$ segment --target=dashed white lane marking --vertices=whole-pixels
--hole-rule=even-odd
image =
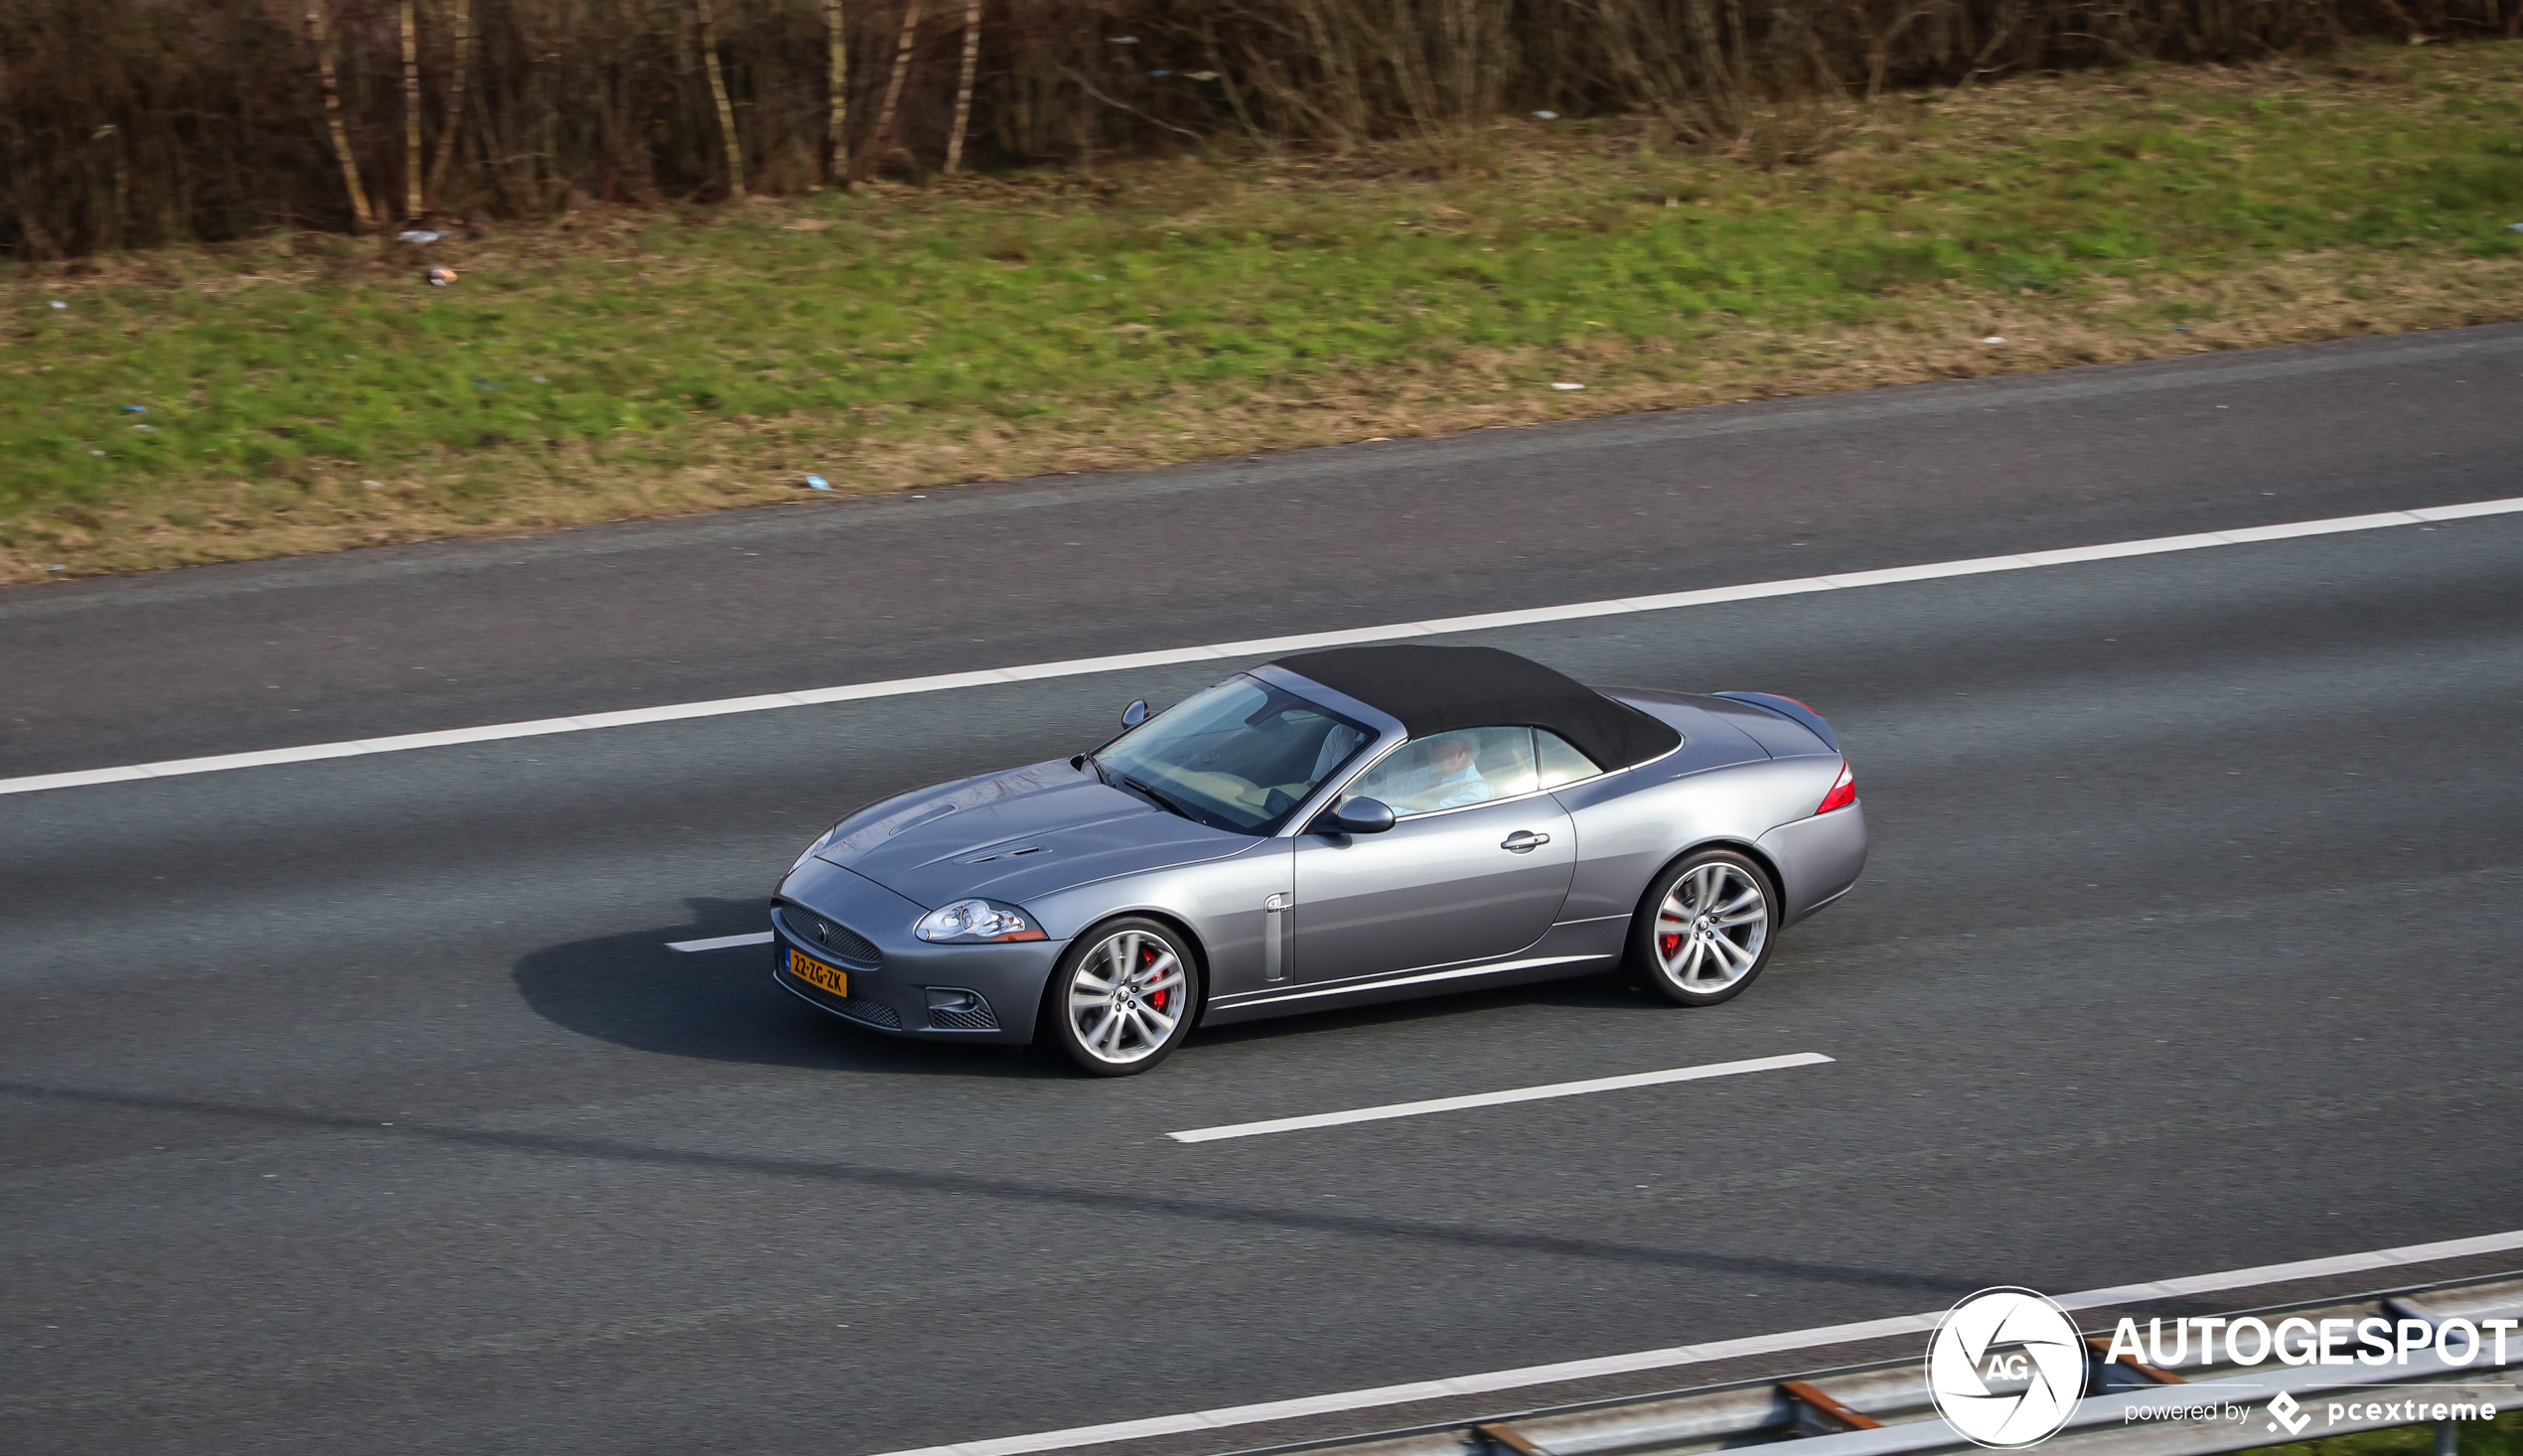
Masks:
[[[1835,1059],[1816,1053],[1801,1053],[1422,1100],[1172,1132],[1165,1135],[1180,1143],[1196,1143],[1608,1092],[1830,1063]]]
[[[775,939],[771,932],[755,933],[671,943],[665,943],[667,949],[683,952],[691,952],[769,944]]]
[[[2523,511],[2523,497],[2449,506],[1857,572],[1185,648],[51,774],[0,779],[0,796],[753,712],[1220,659],[1259,657],[1353,644],[1478,631],[2115,558]]]
[[[1014,1456],[1512,1389],[1927,1332],[1945,1315],[1939,1311],[1694,1345],[1038,1433],[883,1453],[887,1456]],[[2465,1238],[2091,1290],[2056,1298],[2068,1310],[2099,1308],[2523,1249],[2523,1230]]]

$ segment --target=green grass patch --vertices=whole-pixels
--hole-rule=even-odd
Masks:
[[[2154,69],[1886,101],[1818,164],[1770,170],[1621,134],[1514,126],[1496,174],[1416,181],[1354,163],[1216,158],[1138,165],[1094,187],[1075,177],[1007,177],[928,192],[897,189],[696,215],[584,214],[567,228],[407,250],[335,239],[109,259],[93,277],[16,267],[0,315],[0,546],[27,575],[39,554],[94,556],[119,528],[204,540],[289,514],[378,520],[355,494],[365,477],[406,506],[495,520],[519,482],[616,501],[595,513],[643,514],[631,486],[706,467],[764,484],[808,470],[843,478],[868,451],[933,446],[932,478],[997,474],[995,446],[1135,419],[1191,443],[1144,453],[1168,459],[1249,444],[1203,433],[1206,413],[1248,418],[1365,398],[1446,400],[1546,392],[1551,382],[1681,386],[1753,364],[1791,381],[1817,342],[1855,331],[1963,340],[1994,300],[2055,300],[2109,312],[2113,298],[2341,249],[2394,255],[2409,269],[2485,262],[2523,298],[2523,45],[2490,43],[2379,57],[2350,79],[2326,64],[2247,74]],[[2167,337],[2214,307],[2173,298],[2111,315],[2115,328]],[[426,287],[420,270],[444,261],[464,274],[453,288]]]

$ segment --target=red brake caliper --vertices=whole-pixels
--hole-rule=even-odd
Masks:
[[[1148,1003],[1158,1011],[1165,1011],[1172,991],[1168,988],[1154,992],[1147,997]],[[1158,958],[1154,948],[1142,946],[1142,952],[1146,962],[1151,964]]]

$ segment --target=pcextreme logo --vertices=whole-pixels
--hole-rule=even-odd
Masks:
[[[2016,1449],[2037,1445],[2059,1432],[2074,1414],[2087,1383],[2088,1347],[2074,1322],[2056,1303],[2030,1289],[1998,1286],[1966,1297],[1943,1316],[1930,1343],[1925,1376],[1937,1409],[1958,1433],[1984,1448]],[[2413,1352],[2427,1348],[2443,1366],[2505,1365],[2507,1337],[2519,1327],[2515,1319],[2393,1320],[2376,1315],[2358,1319],[2289,1317],[2272,1322],[2248,1317],[2149,1319],[2143,1340],[2135,1318],[2121,1318],[2101,1359],[2166,1367],[2186,1363],[2194,1333],[2202,1361],[2251,1368],[2274,1358],[2287,1366],[2406,1366]],[[2411,1400],[2324,1402],[2325,1424],[2405,1417],[2408,1421],[2494,1419],[2494,1404]],[[2125,1421],[2244,1421],[2251,1416],[2251,1404],[2204,1400],[2132,1404]],[[2272,1433],[2299,1437],[2316,1418],[2292,1394],[2282,1390],[2265,1404],[2266,1424]]]

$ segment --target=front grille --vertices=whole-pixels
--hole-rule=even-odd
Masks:
[[[865,937],[801,906],[782,905],[780,913],[789,930],[801,939],[826,949],[836,958],[855,969],[874,970],[883,964],[882,951]]]
[[[901,1030],[900,1014],[887,1002],[864,996],[837,996],[789,974],[785,969],[780,970],[781,983],[819,1006],[851,1020],[888,1030]]]

